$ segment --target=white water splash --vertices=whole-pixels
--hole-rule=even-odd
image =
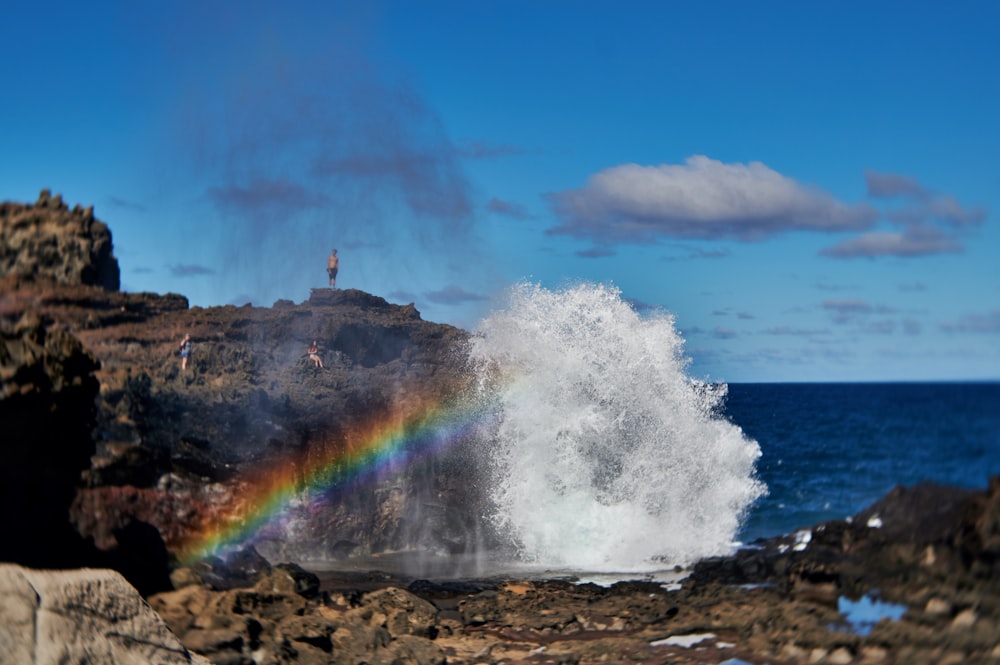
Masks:
[[[493,313],[480,323],[469,350],[483,396],[493,402],[498,416],[484,446],[489,458],[496,526],[514,542],[522,559],[544,565],[594,571],[631,571],[661,568],[728,551],[745,512],[766,490],[753,474],[760,447],[716,412],[727,387],[693,381],[686,373],[683,343],[668,313],[641,318],[611,286],[583,284],[556,292],[525,283],[511,290],[508,309]]]

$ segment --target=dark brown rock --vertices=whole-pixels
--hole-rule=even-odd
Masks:
[[[117,261],[114,257],[111,233],[107,226],[93,217],[93,208],[82,209],[78,206],[71,210],[63,203],[60,195],[51,196],[48,190],[43,190],[34,206],[11,203],[0,203],[0,277],[9,275],[23,278],[50,280],[63,284],[95,285],[113,291],[119,289],[120,273]]]

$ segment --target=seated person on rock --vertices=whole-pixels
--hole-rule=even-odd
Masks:
[[[319,368],[323,368],[323,364],[321,359],[318,354],[318,344],[317,340],[313,340],[307,351],[309,359],[313,361],[315,367]]]

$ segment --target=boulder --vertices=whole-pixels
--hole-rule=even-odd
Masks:
[[[0,566],[0,593],[5,599],[0,605],[0,653],[4,662],[40,665],[56,665],[60,663],[155,663],[161,665],[209,665],[208,660],[189,651],[118,572],[101,569],[83,569],[64,571],[41,571],[5,564]]]

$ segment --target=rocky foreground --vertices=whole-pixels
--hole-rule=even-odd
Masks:
[[[120,293],[110,233],[89,208],[71,208],[45,191],[34,205],[0,203],[0,451],[0,560],[19,565],[0,565],[0,663],[123,662],[212,663],[991,663],[1000,662],[1000,478],[980,492],[927,485],[898,489],[852,520],[817,525],[678,572],[679,583],[623,582],[607,588],[566,579],[416,579],[373,570],[365,573],[311,573],[296,562],[388,554],[414,545],[442,556],[467,552],[478,496],[452,460],[412,466],[318,512],[299,515],[304,545],[266,539],[255,549],[185,567],[178,560],[179,547],[205,524],[224,518],[246,492],[245,472],[287,460],[335,455],[350,439],[353,427],[376,414],[406,415],[405,393],[440,400],[464,388],[462,368],[454,353],[466,333],[422,320],[412,305],[395,305],[360,291],[315,290],[302,304],[279,300],[273,307],[191,308],[183,296]],[[847,599],[893,603],[901,616],[858,628],[841,612]],[[325,369],[315,369],[303,353],[311,340],[319,340]],[[189,333],[195,346],[187,369],[182,369],[176,346]]]

